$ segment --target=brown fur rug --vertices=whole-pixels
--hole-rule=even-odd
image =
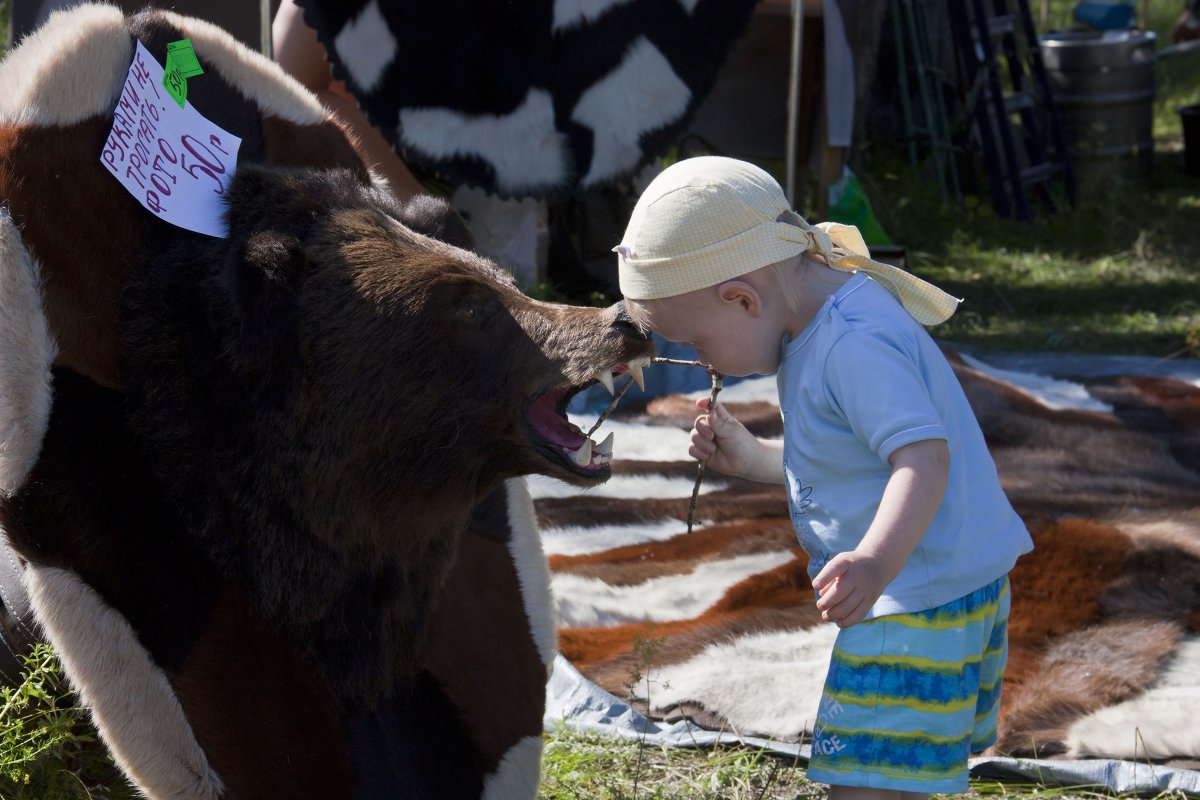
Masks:
[[[1033,535],[1037,547],[1014,570],[1009,660],[996,755],[1148,759],[1194,767],[1200,759],[1200,583],[1200,388],[1181,380],[1135,375],[1089,379],[1075,387],[1075,407],[1053,407],[1026,390],[949,352],[992,449],[1005,489]],[[835,629],[818,621],[804,558],[788,520],[784,489],[708,474],[696,513],[702,524],[689,536],[684,523],[696,467],[685,455],[695,398],[672,394],[614,414],[619,460],[610,484],[583,494],[546,480],[532,484],[559,610],[561,652],[589,679],[661,721],[688,718],[708,728],[801,742],[810,731]],[[722,397],[732,411],[760,436],[779,436],[781,430],[772,377],[733,386]]]

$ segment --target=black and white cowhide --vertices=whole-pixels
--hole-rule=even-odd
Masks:
[[[334,76],[344,81],[372,121],[408,163],[456,184],[467,183],[504,196],[544,196],[597,185],[630,175],[673,140],[712,85],[734,42],[748,23],[756,0],[526,0],[498,3],[409,0],[300,0],[307,22],[316,29],[334,66]]]

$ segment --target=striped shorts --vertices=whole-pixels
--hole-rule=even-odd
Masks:
[[[1007,624],[1010,600],[1009,583],[1005,576],[961,598],[930,610],[874,618],[838,632],[814,731],[808,778],[828,784],[930,793],[955,793],[967,790],[968,756],[994,743],[1002,680],[1007,654]]]

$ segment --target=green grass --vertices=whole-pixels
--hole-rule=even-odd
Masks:
[[[947,324],[932,330],[942,338],[1000,349],[1142,354],[1160,357],[1200,356],[1200,180],[1184,174],[1171,158],[1160,158],[1149,186],[1114,183],[1099,191],[1086,193],[1074,208],[1064,207],[1054,214],[1040,213],[1028,224],[997,218],[986,202],[969,196],[962,209],[944,206],[931,183],[918,181],[907,163],[888,156],[874,158],[863,181],[885,230],[908,249],[909,268],[966,301]]]
[[[542,781],[539,797],[543,800],[571,800],[578,798],[602,800],[695,798],[699,800],[713,799],[780,800],[824,794],[822,787],[805,779],[803,769],[792,760],[780,758],[766,752],[747,748],[720,746],[710,749],[690,749],[651,747],[641,748],[636,741],[626,741],[604,736],[579,734],[560,729],[546,734]]]
[[[25,660],[24,681],[17,687],[0,686],[0,800],[82,800],[86,799],[131,800],[138,795],[122,779],[87,719],[86,713],[67,689],[54,653],[48,646],[40,645]]]
[[[804,768],[793,759],[746,747],[718,746],[712,749],[640,748],[638,743],[600,735],[572,733],[562,729],[546,733],[540,800],[791,800],[827,798],[827,786],[806,780]],[[1033,800],[1094,800],[1120,798],[1132,800],[1133,796],[1101,792],[1087,788],[972,780],[968,792],[958,795],[933,795],[938,798]],[[1182,792],[1165,792],[1149,800],[1187,800]]]

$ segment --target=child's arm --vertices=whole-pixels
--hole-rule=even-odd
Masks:
[[[716,414],[709,414],[709,398],[702,398],[696,403],[704,413],[696,419],[691,436],[690,455],[706,463],[709,468],[721,473],[767,483],[781,484],[785,481],[782,460],[782,442],[764,442],[753,435],[718,402]]]
[[[879,507],[869,529],[855,550],[839,554],[830,560],[813,580],[814,588],[823,593],[817,603],[823,619],[835,622],[844,629],[862,620],[887,586],[898,574],[929,526],[941,502],[947,483],[949,463],[949,450],[944,440],[932,439],[912,443],[896,450],[891,456],[892,472]]]

